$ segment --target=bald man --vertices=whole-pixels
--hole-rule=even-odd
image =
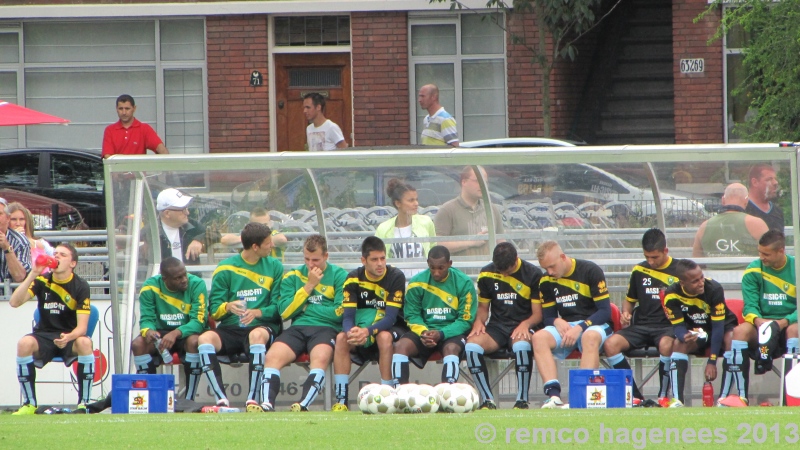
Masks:
[[[437,86],[433,84],[423,85],[420,89],[418,96],[418,100],[420,107],[428,112],[423,122],[423,129],[421,133],[421,143],[424,145],[436,145],[441,146],[446,145],[454,147],[459,147],[458,133],[455,119],[442,107],[439,101],[439,90]]]
[[[748,189],[740,183],[733,183],[726,188],[722,198],[723,212],[705,221],[698,229],[693,246],[693,257],[725,257],[758,256],[758,241],[769,228],[763,219],[744,213],[748,200]]]

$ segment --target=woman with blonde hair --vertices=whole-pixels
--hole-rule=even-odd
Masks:
[[[9,216],[9,227],[26,237],[30,241],[31,257],[31,262],[35,261],[40,254],[46,254],[50,256],[54,255],[54,249],[45,239],[36,237],[34,230],[34,222],[32,214],[25,206],[18,202],[11,202],[6,209]]]
[[[434,244],[430,242],[417,242],[416,238],[435,237],[435,228],[432,219],[425,215],[418,215],[418,198],[416,188],[400,180],[394,178],[389,180],[386,192],[393,205],[397,209],[398,215],[382,223],[377,227],[375,235],[382,239],[401,238],[406,240],[386,244],[387,257],[395,260],[408,258],[425,259],[429,250]],[[407,279],[422,270],[403,269]]]

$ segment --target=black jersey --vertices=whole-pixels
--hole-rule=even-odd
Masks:
[[[514,327],[531,316],[531,303],[541,303],[539,292],[539,285],[542,274],[541,270],[529,262],[518,259],[516,271],[509,275],[502,275],[493,263],[482,268],[477,280],[479,297],[479,304],[490,304],[491,320],[492,322]]]
[[[725,302],[724,291],[721,285],[712,279],[706,278],[703,293],[697,296],[692,296],[685,293],[679,283],[672,284],[665,292],[664,307],[668,320],[674,325],[684,324],[687,330],[702,328],[706,333],[710,334],[713,322],[721,321],[725,323],[736,323],[737,319],[733,313],[727,309]]]
[[[405,290],[405,274],[399,269],[387,265],[386,270],[382,278],[378,280],[372,280],[368,278],[364,266],[360,267],[350,272],[343,286],[343,305],[345,312],[349,308],[356,308],[355,324],[356,326],[370,329],[370,333],[374,331],[371,327],[379,323],[385,316],[387,306],[392,306],[399,309],[395,323],[381,324],[378,331],[385,330],[396,324],[404,324],[403,309]]]
[[[573,270],[561,278],[554,278],[547,275],[542,276],[539,289],[544,316],[553,319],[557,315],[568,322],[587,321],[602,307],[607,312],[601,321],[595,321],[586,325],[600,325],[604,322],[613,327],[611,320],[609,295],[602,269],[593,262],[573,258]]]
[[[678,281],[675,271],[676,264],[679,260],[670,257],[668,263],[663,268],[651,268],[646,261],[634,266],[631,273],[626,300],[631,303],[638,303],[636,318],[636,324],[657,327],[669,327],[670,323],[664,311],[663,298],[665,289]]]
[[[90,288],[86,281],[74,274],[66,281],[54,282],[52,273],[38,276],[27,291],[38,300],[39,321],[35,327],[35,331],[44,332],[61,332],[68,333],[77,327],[77,314],[90,314]]]

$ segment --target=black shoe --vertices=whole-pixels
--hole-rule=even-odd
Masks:
[[[490,400],[486,400],[480,405],[478,409],[481,410],[496,410],[497,406],[494,401]]]
[[[513,407],[513,409],[517,410],[522,409],[529,409],[529,403],[524,401],[519,400],[521,401],[516,401],[516,402]]]
[[[642,402],[641,407],[647,408],[660,407],[662,406],[656,401],[652,399],[647,399]]]

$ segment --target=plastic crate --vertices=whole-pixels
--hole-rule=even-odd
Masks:
[[[595,370],[577,369],[569,371],[569,396],[570,408],[624,408],[632,406],[632,371],[619,369],[611,370]]]
[[[121,414],[174,413],[174,402],[175,380],[173,375],[167,374],[112,374],[112,413]]]

